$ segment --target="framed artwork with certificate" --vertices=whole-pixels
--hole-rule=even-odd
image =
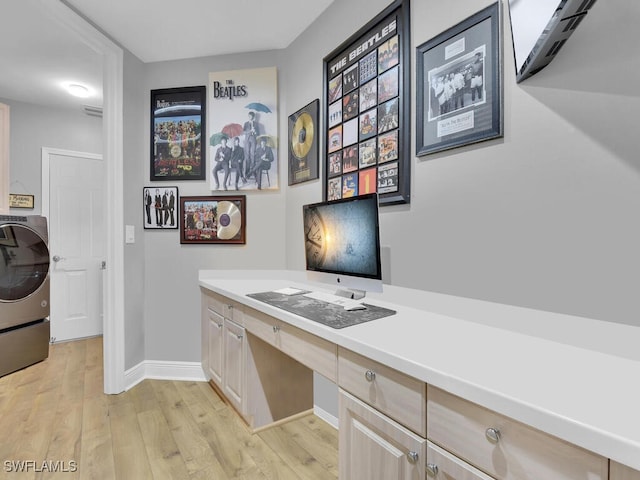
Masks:
[[[410,45],[409,0],[397,0],[343,43],[324,59],[324,124],[322,130],[327,146],[321,157],[324,176],[323,196],[327,201],[375,192],[379,194],[380,205],[409,203],[411,154],[410,149]],[[395,176],[389,178],[390,164],[393,159]]]
[[[206,179],[206,150],[202,144],[202,135],[205,130],[206,108],[206,86],[201,86],[152,90],[151,94],[150,177],[150,181],[201,180]]]
[[[417,91],[416,154],[420,156],[503,136],[502,49],[500,26],[500,3],[495,3],[421,45],[417,47]]]

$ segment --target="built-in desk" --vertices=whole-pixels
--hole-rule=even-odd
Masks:
[[[235,407],[251,421],[252,416],[271,407],[263,389],[254,387],[260,375],[272,380],[271,389],[286,389],[284,396],[300,395],[303,401],[257,423],[265,425],[309,408],[312,369],[337,382],[340,388],[340,434],[341,478],[354,480],[352,471],[366,472],[366,464],[343,465],[343,453],[359,441],[383,446],[374,436],[384,434],[391,449],[377,452],[388,464],[408,461],[420,479],[433,474],[434,460],[453,478],[625,478],[635,478],[640,462],[640,328],[402,288],[386,286],[383,294],[368,294],[367,302],[398,311],[396,315],[342,329],[333,329],[250,298],[247,294],[291,287],[330,291],[326,286],[308,284],[304,272],[278,271],[201,271],[199,280],[204,299],[211,297],[223,307],[203,325],[203,355],[218,340],[217,331],[230,327],[226,362],[246,361],[236,372],[244,371],[244,378],[232,380],[232,390],[244,387],[245,404]],[[209,364],[217,362],[207,358],[203,368],[210,372]],[[210,310],[203,300],[203,317]],[[478,437],[470,442],[459,440],[474,437],[478,428]],[[257,372],[256,365],[272,372]],[[609,475],[609,458],[615,466]],[[406,458],[395,458],[402,451]],[[405,451],[396,446],[409,445]]]

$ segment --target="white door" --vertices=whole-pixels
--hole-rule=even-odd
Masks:
[[[55,342],[103,334],[103,263],[105,256],[105,218],[104,169],[101,155],[50,149],[43,149],[43,197],[47,196],[45,183],[48,175],[48,213],[43,200],[43,212],[49,219],[49,248],[51,256],[51,300],[50,304],[51,336]]]

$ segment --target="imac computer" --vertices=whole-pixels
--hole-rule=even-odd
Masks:
[[[378,208],[378,196],[374,193],[339,200],[303,205],[304,238],[307,276],[312,281],[333,284],[337,289],[335,296],[357,299],[363,298],[367,291],[382,292],[382,280]]]

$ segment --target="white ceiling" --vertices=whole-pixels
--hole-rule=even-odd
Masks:
[[[334,0],[176,0],[62,0],[96,25],[109,36],[145,63],[208,56],[285,48],[321,14]],[[0,98],[60,107],[102,106],[102,73],[101,58],[69,31],[48,17],[42,2],[57,0],[2,0],[2,25],[0,32]],[[79,99],[69,96],[61,86],[69,82],[82,83],[94,90],[95,95],[87,99]]]

